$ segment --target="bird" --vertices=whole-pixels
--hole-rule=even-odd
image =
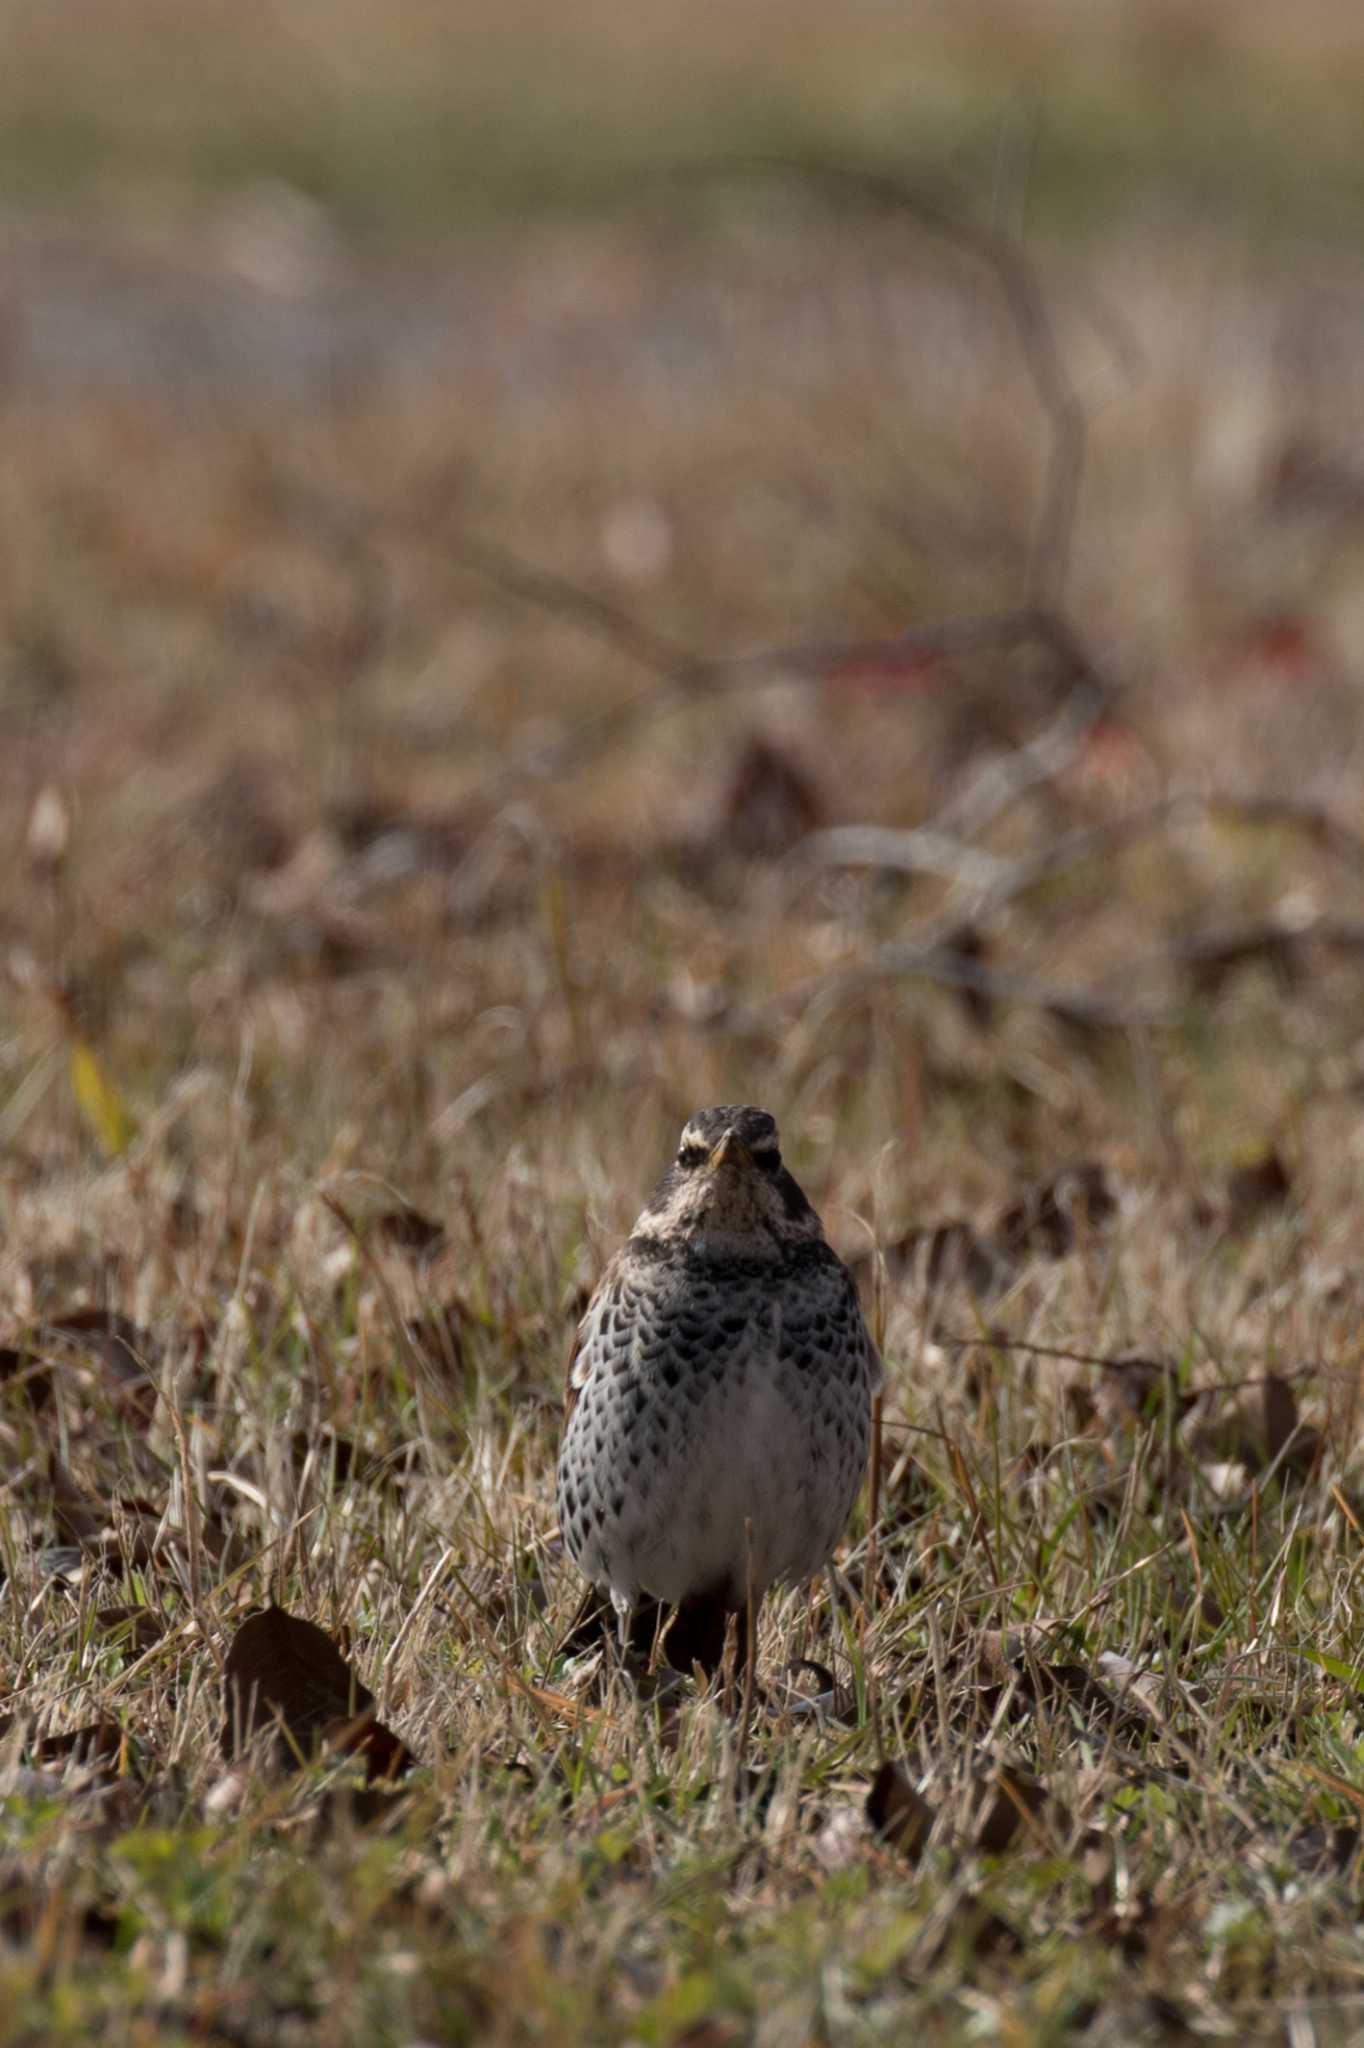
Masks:
[[[826,1240],[819,1217],[783,1162],[776,1119],[753,1105],[720,1105],[693,1113],[682,1129],[677,1152],[589,1300],[570,1358],[556,1492],[564,1548],[593,1586],[610,1596],[628,1658],[650,1654],[669,1608],[661,1654],[675,1671],[720,1671],[733,1616],[736,1668],[745,1668],[758,1608],[769,1586],[806,1582],[826,1566],[846,1527],[868,1459],[873,1398],[881,1383],[881,1362],[862,1315],[853,1276]]]

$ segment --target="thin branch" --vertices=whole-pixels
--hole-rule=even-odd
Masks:
[[[990,966],[950,944],[952,933],[960,928],[954,921],[946,921],[921,942],[894,942],[875,949],[867,959],[810,977],[749,1010],[712,1019],[737,1032],[763,1032],[791,1006],[804,1007],[817,998],[839,1000],[890,978],[921,979],[977,992],[986,998],[1038,1008],[1074,1025],[1127,1030],[1171,1024],[1177,1015],[1172,1000],[1131,994],[1144,977],[1200,958],[1211,959],[1236,947],[1245,950],[1246,926],[1204,932],[1172,954],[1169,948],[1136,957],[1125,966],[1120,982],[1110,987],[1060,984]],[[1262,952],[1311,941],[1337,951],[1364,951],[1364,921],[1325,916],[1300,922],[1257,926]]]
[[[983,899],[999,885],[1011,883],[1019,863],[970,845],[932,825],[906,829],[890,827],[853,825],[826,829],[810,835],[795,848],[790,858],[828,867],[851,868],[869,867],[886,872],[928,874],[952,880],[963,888],[978,890]]]
[[[1169,1371],[1175,1370],[1169,1361],[1134,1353],[1094,1354],[1023,1339],[1011,1339],[989,1333],[970,1336],[935,1334],[933,1341],[947,1350],[981,1349],[1025,1353],[1059,1361],[1120,1371],[1137,1366],[1152,1366]],[[1325,1378],[1352,1379],[1353,1369],[1334,1369],[1319,1363],[1281,1373],[1207,1382],[1187,1389],[1192,1394],[1233,1393],[1274,1384],[1300,1384]]]
[[[1152,999],[1138,1000],[1126,992],[1133,977],[1124,974],[1122,993],[1099,987],[1053,983],[991,967],[935,938],[922,943],[892,943],[877,948],[866,960],[814,976],[744,1011],[722,1015],[713,1020],[734,1033],[763,1033],[790,1007],[803,1007],[816,998],[839,1000],[892,978],[916,978],[970,990],[997,1001],[1021,1004],[1048,1011],[1070,1023],[1101,1028],[1127,1029],[1169,1022],[1169,1007]]]
[[[1045,640],[1052,647],[1063,670],[1076,680],[1059,713],[1043,731],[1011,752],[985,761],[958,796],[943,807],[937,819],[941,827],[977,836],[1006,813],[1024,795],[1044,783],[1051,782],[1076,759],[1115,695],[1091,664],[1083,660],[1070,632],[1056,617],[1040,615],[1046,627]]]
[[[1194,823],[1232,822],[1250,827],[1289,827],[1306,833],[1340,861],[1364,872],[1364,840],[1319,807],[1297,799],[1214,791],[1176,790],[1150,804],[1065,834],[1030,855],[1011,860],[967,844],[934,826],[904,829],[873,827],[834,828],[811,836],[794,853],[827,866],[871,866],[889,871],[935,873],[980,892],[974,902],[954,913],[954,921],[984,922],[1037,886],[1158,832]],[[1270,931],[1282,940],[1311,935],[1347,950],[1355,943],[1354,927],[1346,920],[1323,919],[1301,923],[1258,923],[1246,929],[1253,934]],[[1224,942],[1228,935],[1216,934],[1186,942],[1187,948]]]
[[[926,660],[1034,642],[1049,650],[1072,690],[1054,724],[1013,754],[988,763],[938,823],[964,834],[979,832],[1028,789],[1051,778],[1075,753],[1110,700],[1110,689],[1070,626],[1054,609],[1066,578],[1085,451],[1086,419],[1058,342],[1040,279],[1015,238],[957,213],[889,171],[819,159],[752,157],[665,168],[655,183],[708,182],[737,177],[782,178],[879,207],[957,247],[992,276],[1006,305],[1024,366],[1052,437],[1025,582],[1025,604],[1014,610],[955,621],[883,639],[810,643],[712,659],[665,639],[627,611],[566,579],[521,561],[510,551],[466,532],[455,537],[452,550],[470,567],[510,592],[590,628],[653,671],[665,685],[587,720],[557,745],[542,747],[498,778],[497,795],[515,780],[537,780],[564,772],[648,718],[697,693],[750,686],[772,679],[816,681],[844,663],[920,656]]]
[[[1040,279],[1014,237],[955,212],[888,171],[822,160],[754,157],[666,168],[657,183],[759,176],[792,180],[902,216],[965,253],[993,277],[1008,311],[1023,363],[1051,435],[1041,502],[1029,557],[1023,606],[875,639],[813,642],[710,657],[660,635],[630,612],[562,576],[526,562],[504,547],[465,531],[442,544],[471,569],[510,593],[593,631],[655,674],[661,684],[583,722],[557,743],[538,747],[498,775],[484,800],[497,801],[518,784],[562,774],[616,742],[641,722],[701,693],[747,689],[774,680],[813,682],[850,663],[911,658],[938,659],[1034,644],[1049,652],[1070,691],[1052,724],[1014,752],[987,762],[936,822],[939,830],[972,837],[1072,759],[1113,697],[1110,686],[1054,602],[1065,583],[1085,448],[1086,419],[1058,343]],[[431,530],[429,498],[422,510],[422,530]]]
[[[482,802],[491,806],[526,784],[564,775],[645,723],[703,695],[734,694],[775,683],[811,685],[848,666],[910,660],[948,660],[1035,646],[1050,654],[1073,693],[1055,724],[1003,762],[993,762],[962,800],[968,821],[992,819],[1023,790],[1055,773],[1062,750],[1075,748],[1110,701],[1110,689],[1065,620],[1033,606],[969,615],[886,636],[799,641],[715,656],[701,654],[656,634],[632,614],[571,580],[527,562],[503,546],[461,531],[441,548],[500,588],[559,617],[570,618],[654,673],[660,683],[578,723],[558,741],[538,745],[505,767],[484,787]]]
[[[443,533],[439,539],[442,553],[505,591],[559,617],[572,619],[619,647],[645,667],[681,686],[711,665],[693,651],[661,635],[630,612],[596,592],[552,570],[531,563],[500,544],[460,528],[453,537]]]
[[[850,196],[911,220],[920,228],[957,246],[991,273],[1006,305],[1025,368],[1050,431],[1051,442],[1028,568],[1026,591],[1028,603],[1044,607],[1057,601],[1065,586],[1086,447],[1087,419],[1059,347],[1040,280],[1016,238],[953,211],[892,172],[823,158],[735,157],[714,164],[669,169],[668,180],[755,176],[791,179],[839,196]]]

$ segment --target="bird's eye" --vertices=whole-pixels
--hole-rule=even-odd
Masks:
[[[684,1142],[677,1153],[677,1164],[685,1170],[693,1169],[703,1164],[709,1155],[705,1145],[694,1142]]]
[[[752,1155],[755,1162],[765,1172],[774,1173],[781,1167],[781,1156],[779,1148],[773,1143],[754,1148]]]

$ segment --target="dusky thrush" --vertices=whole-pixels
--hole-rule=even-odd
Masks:
[[[580,1325],[568,1377],[566,1421],[558,1465],[558,1507],[565,1546],[584,1574],[611,1597],[625,1639],[637,1653],[648,1652],[664,1607],[676,1610],[663,1642],[666,1660],[684,1671],[696,1660],[712,1675],[721,1665],[729,1616],[738,1615],[738,1656],[747,1652],[745,1617],[772,1584],[810,1579],[827,1563],[847,1523],[867,1463],[872,1399],[882,1372],[849,1271],[825,1240],[819,1218],[782,1162],[776,1120],[759,1107],[726,1105],[699,1111],[685,1124],[677,1153],[598,1285]]]

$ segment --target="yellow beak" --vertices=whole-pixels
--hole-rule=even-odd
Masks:
[[[751,1153],[742,1139],[733,1131],[728,1131],[722,1137],[711,1153],[707,1162],[709,1170],[714,1171],[728,1164],[742,1165],[751,1163]]]

